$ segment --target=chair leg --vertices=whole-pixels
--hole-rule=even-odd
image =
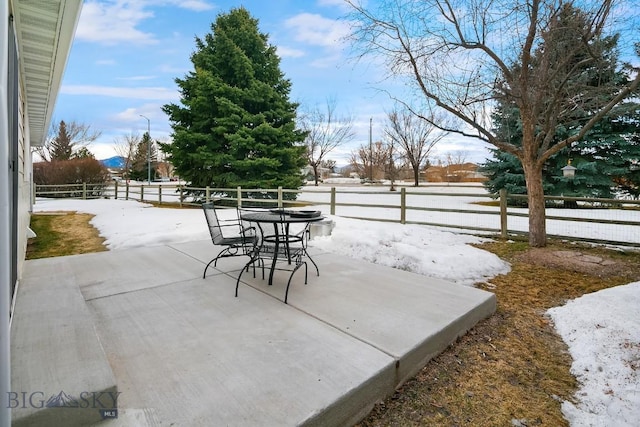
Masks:
[[[237,279],[235,291],[235,296],[237,299],[238,295],[238,292],[240,280],[242,273],[242,271],[241,271]]]
[[[308,266],[306,262],[302,262],[304,263],[305,275],[305,285],[307,284],[308,274]]]
[[[304,250],[306,256],[311,262],[314,266],[316,270],[317,274],[318,277],[319,275],[319,269],[316,263],[315,262],[308,253],[305,248],[305,252]]]
[[[239,285],[241,277],[244,272],[245,271],[249,272],[249,266],[253,264],[254,276],[255,278],[255,263],[256,261],[260,262],[260,257],[254,257],[252,256],[247,264],[240,270],[236,283],[235,293],[235,297],[238,297],[238,293]]]
[[[307,283],[307,265],[306,261],[301,263],[296,265],[296,266],[291,273],[288,281],[285,293],[284,303],[287,304],[288,298],[288,294],[292,279],[296,271],[304,264],[305,270],[305,286]]]
[[[213,263],[215,268],[216,264],[216,263],[219,258],[220,257],[215,257],[217,258],[212,259],[206,266],[203,273],[203,280],[206,276],[206,273],[209,266]]]
[[[238,292],[240,280],[242,275],[245,270],[245,268],[244,268],[240,270],[236,283],[235,294],[236,299],[238,296]],[[250,260],[248,264],[247,262],[246,270],[248,271],[249,264],[253,261]]]
[[[247,255],[238,253],[238,248],[233,246],[225,248],[218,253],[217,256],[210,261],[205,268],[203,275],[203,280],[206,276],[206,272],[212,263],[214,267],[217,267],[217,260],[227,257],[233,257]],[[245,267],[248,272],[249,262]]]
[[[291,274],[288,281],[285,293],[284,303],[287,304],[288,304],[288,295],[289,289],[293,276],[295,272],[295,268],[294,270]]]
[[[217,265],[217,260],[221,258],[231,256],[235,256],[230,252],[229,248],[225,248],[219,252],[212,262],[214,263],[214,267],[218,266]]]

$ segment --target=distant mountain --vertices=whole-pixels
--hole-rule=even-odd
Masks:
[[[105,167],[110,168],[123,168],[125,164],[125,158],[120,156],[115,156],[110,158],[101,160],[100,161]]]

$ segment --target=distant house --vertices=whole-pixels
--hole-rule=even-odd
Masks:
[[[20,280],[25,256],[31,208],[32,172],[31,148],[44,144],[80,13],[82,0],[49,0],[43,1],[9,0],[0,2],[0,55],[2,67],[0,73],[0,192],[0,353],[0,396],[7,396],[10,373],[9,360],[9,323],[13,298]],[[5,405],[0,405],[0,425],[10,425],[10,409]]]
[[[486,176],[478,171],[479,167],[477,164],[468,162],[467,163],[447,165],[430,166],[425,172],[425,177],[428,182],[483,182],[487,180]]]

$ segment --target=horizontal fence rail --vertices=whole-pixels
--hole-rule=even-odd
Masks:
[[[526,200],[526,196],[508,194],[503,190],[497,195],[487,193],[482,186],[454,186],[400,187],[399,191],[381,190],[375,187],[365,187],[361,189],[328,187],[306,187],[302,190],[276,189],[191,187],[172,183],[162,184],[136,184],[116,182],[112,185],[99,187],[88,184],[75,184],[59,186],[35,186],[35,197],[113,198],[160,204],[176,204],[180,206],[199,206],[203,202],[215,201],[222,205],[231,207],[252,206],[285,207],[314,205],[320,207],[326,213],[347,218],[432,226],[483,234],[499,234],[503,237],[526,235],[528,228],[528,208],[507,206],[507,200]],[[550,237],[626,246],[640,247],[640,201],[612,199],[547,196],[547,232]],[[555,207],[554,204],[573,202],[575,209]]]
[[[83,199],[98,198],[102,198],[107,190],[108,186],[103,183],[81,183],[77,184],[53,185],[36,185],[36,195],[40,197],[71,198],[79,198]]]

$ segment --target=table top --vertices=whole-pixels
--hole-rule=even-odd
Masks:
[[[279,213],[268,211],[260,212],[241,213],[241,218],[245,220],[260,223],[306,223],[319,221],[325,219],[322,215],[316,216],[292,216],[288,213]]]

